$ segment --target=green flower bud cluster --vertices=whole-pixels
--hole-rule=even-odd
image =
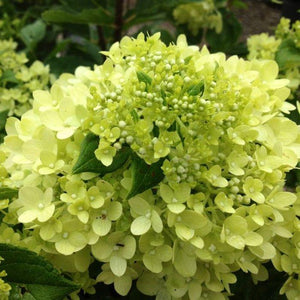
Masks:
[[[26,64],[28,61],[24,53],[17,53],[16,50],[17,44],[11,40],[0,40],[0,111],[8,110],[10,115],[15,115],[20,116],[25,112],[31,108],[32,102],[32,92],[37,89],[45,89],[49,83],[50,78],[48,66],[44,66],[42,62],[36,60],[29,68]]]
[[[1,271],[0,274],[0,300],[8,300],[9,298],[9,291],[11,290],[11,286],[2,279],[4,277],[7,275],[5,271]],[[0,256],[0,264],[2,259]]]
[[[196,36],[200,32],[198,31],[205,28],[214,29],[219,34],[222,30],[222,16],[218,9],[220,5],[213,0],[206,0],[204,1],[196,2],[192,2],[184,4],[177,6],[173,11],[173,16],[177,24],[187,24],[189,30],[191,31],[192,35]],[[221,7],[223,5],[221,1]]]
[[[6,125],[7,136],[1,148],[1,155],[6,157],[2,164],[6,171],[0,173],[3,186],[20,189],[18,197],[9,203],[5,211],[4,223],[24,225],[22,239],[27,247],[41,253],[79,282],[86,291],[92,292],[95,281],[114,285],[115,290],[123,296],[129,292],[133,280],[137,280],[137,288],[146,295],[156,295],[156,299],[227,299],[230,294],[230,285],[236,282],[235,272],[239,270],[252,274],[254,281],[266,280],[268,276],[264,263],[271,261],[277,270],[285,272],[291,277],[282,290],[292,300],[299,291],[300,194],[284,191],[285,173],[294,168],[300,157],[300,127],[282,115],[295,108],[285,101],[289,96],[288,79],[277,79],[278,67],[274,60],[246,61],[235,56],[228,58],[222,53],[210,54],[205,47],[200,51],[196,46],[188,46],[184,36],[179,36],[176,44],[165,45],[158,34],[146,38],[141,34],[135,39],[126,37],[112,46],[103,65],[77,68],[74,75],[64,73],[48,91],[34,91],[33,109],[25,113],[21,119],[9,118]],[[160,163],[164,179],[156,185],[128,197],[143,172],[137,173],[133,163],[137,158],[152,166]],[[94,159],[85,161],[86,165],[100,165],[102,172],[73,172],[81,153],[88,153],[85,142],[87,134],[97,137]],[[104,263],[96,279],[88,278],[88,268],[94,259]],[[132,156],[122,165],[113,169],[122,149],[130,149]],[[157,172],[152,172],[148,178],[158,177]],[[149,179],[142,182],[147,188]]]
[[[294,24],[290,25],[290,20],[285,18],[281,18],[280,22],[277,27],[275,31],[275,35],[268,36],[270,35],[266,33],[251,36],[247,41],[248,51],[249,49],[248,59],[270,59],[275,60],[277,53],[284,41],[292,43],[295,47],[297,54],[294,54],[299,56],[300,46],[300,21],[296,21]],[[288,87],[292,90],[293,94],[292,93],[291,97],[296,96],[294,95],[297,91],[299,94],[300,78],[300,69],[299,58],[290,59],[290,57],[293,53],[285,52],[282,54],[289,62],[283,68],[280,73],[281,78],[286,78],[290,80]]]

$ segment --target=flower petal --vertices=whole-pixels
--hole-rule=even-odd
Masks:
[[[135,235],[141,235],[145,233],[149,230],[151,226],[151,222],[150,219],[149,219],[144,216],[140,216],[133,221],[131,225],[131,232]]]
[[[110,266],[111,270],[115,275],[119,277],[125,274],[127,266],[127,260],[121,257],[114,255],[110,258]]]

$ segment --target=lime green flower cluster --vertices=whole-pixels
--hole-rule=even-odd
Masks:
[[[292,39],[294,42],[297,48],[300,48],[300,21],[296,21],[291,27],[290,20],[286,18],[281,18],[280,22],[277,27],[275,33],[276,38],[281,39]]]
[[[15,115],[20,116],[25,112],[31,108],[32,103],[32,92],[37,89],[45,89],[49,83],[50,78],[48,66],[44,66],[42,62],[36,60],[29,68],[26,64],[27,60],[25,53],[17,53],[16,50],[17,44],[11,40],[0,40],[0,111],[9,110],[9,115]]]
[[[4,277],[7,275],[5,271],[1,271],[0,274],[0,300],[8,300],[9,298],[9,291],[11,290],[11,286],[2,279]],[[0,264],[2,259],[0,256]]]
[[[173,10],[173,14],[175,21],[179,24],[187,24],[188,28],[195,37],[199,32],[199,30],[206,28],[213,29],[219,34],[222,30],[222,16],[218,9],[219,8],[216,4],[214,0],[204,0],[206,1],[194,2],[179,5]]]
[[[253,35],[248,38],[247,42],[248,50],[249,50],[248,59],[269,59],[274,60],[275,58],[275,54],[278,48],[281,43],[281,39],[277,39],[275,36],[271,36],[270,37],[268,33],[260,33],[262,34]]]
[[[298,126],[282,115],[295,108],[284,101],[289,97],[288,79],[277,79],[278,67],[274,61],[262,60],[246,61],[235,56],[227,59],[224,53],[210,54],[205,47],[200,51],[196,46],[188,46],[184,36],[179,36],[177,44],[165,45],[158,34],[146,38],[141,33],[135,40],[127,37],[112,46],[103,65],[77,68],[74,75],[64,74],[55,82],[49,91],[34,91],[33,109],[25,113],[21,119],[9,118],[6,125],[7,136],[0,150],[8,158],[2,163],[9,175],[2,174],[3,185],[19,189],[19,195],[5,209],[4,222],[11,224],[23,223],[27,247],[33,247],[74,278],[88,291],[93,292],[94,280],[88,276],[88,267],[95,259],[103,263],[96,281],[114,285],[116,291],[123,296],[129,292],[133,280],[137,280],[137,288],[147,295],[156,295],[157,299],[227,299],[230,294],[230,285],[236,282],[235,272],[239,270],[251,273],[255,281],[266,280],[268,276],[264,263],[271,260],[276,268],[289,274],[290,278],[283,290],[292,299],[299,292],[300,256],[300,191],[296,194],[284,190],[285,173],[294,168],[300,158],[300,134]],[[132,188],[143,175],[143,170],[137,171],[136,160],[152,166],[161,166],[162,180],[157,184],[141,190],[133,195]],[[97,138],[93,157],[87,157],[85,172],[74,172],[80,157],[86,155],[93,142],[85,142],[90,135]],[[116,168],[120,154],[125,148],[131,151],[130,157]],[[148,182],[160,176],[156,168],[138,187],[149,186]],[[100,166],[103,173],[93,172],[95,165]]]
[[[290,41],[300,52],[300,21],[296,21],[291,27],[290,20],[285,18],[281,18],[280,22],[276,28],[274,36],[270,36],[266,33],[251,36],[247,41],[248,48],[249,52],[248,59],[276,59],[276,54],[280,47],[283,41]],[[300,79],[300,70],[299,57],[298,60],[291,58],[293,54],[288,52],[284,52],[283,54],[286,58],[286,59],[291,61],[281,70],[281,77],[291,80],[288,86],[294,93],[298,91],[299,93]]]
[[[4,12],[0,21],[0,39],[5,39],[13,37],[16,38],[21,26],[22,20],[18,18],[12,18],[5,13]],[[0,3],[0,10],[1,8],[1,1]]]

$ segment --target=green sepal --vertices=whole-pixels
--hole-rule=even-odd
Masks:
[[[148,84],[151,85],[152,81],[151,76],[150,78],[147,74],[143,73],[145,72],[137,71],[137,76],[139,81],[142,82],[146,83],[147,86]]]
[[[190,96],[195,96],[199,95],[202,96],[204,91],[204,82],[202,81],[197,84],[195,84],[189,87],[187,91]]]
[[[134,108],[130,113],[135,124],[136,123],[139,121],[139,117],[138,114]]]
[[[106,166],[99,161],[96,157],[94,152],[98,148],[99,142],[99,136],[89,133],[84,139],[81,145],[80,153],[78,159],[73,168],[73,174],[76,174],[84,172],[90,172],[97,173],[102,176],[108,173],[110,173],[118,169],[123,166],[128,159],[130,155],[131,151],[129,147],[124,147],[117,152],[115,156],[111,165]]]
[[[62,276],[52,265],[43,258],[32,251],[7,244],[0,243],[0,256],[4,259],[0,265],[0,271],[5,270],[7,274],[5,281],[10,284],[24,287],[29,294],[26,299],[60,300],[72,292],[80,288],[78,285]]]
[[[148,165],[144,160],[139,157],[135,155],[133,158],[131,166],[133,180],[131,189],[128,195],[127,194],[127,199],[129,199],[155,186],[163,180],[164,176],[163,172],[161,168],[163,162],[163,158],[154,164]]]
[[[0,200],[6,199],[10,199],[17,196],[18,194],[18,190],[5,187],[0,187]]]

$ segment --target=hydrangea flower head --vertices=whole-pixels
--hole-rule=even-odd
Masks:
[[[197,2],[192,2],[178,5],[174,10],[173,13],[174,18],[178,24],[187,24],[188,28],[192,34],[196,36],[200,29],[207,28],[213,29],[218,33],[222,32],[222,16],[218,9],[218,5],[225,5],[221,2],[220,4],[214,3],[217,1],[211,0],[207,0],[203,1]]]
[[[300,66],[298,57],[300,49],[300,21],[295,21],[292,25],[289,19],[282,17],[275,31],[275,34],[270,36],[266,33],[259,34],[250,36],[247,41],[248,51],[249,49],[248,59],[278,59],[279,52],[283,46],[282,56],[287,60],[294,52],[295,58],[281,68],[280,76],[290,80],[288,87],[292,90],[293,94],[289,97],[295,97],[299,94],[300,78]]]
[[[42,62],[38,61],[33,62],[30,66],[25,65],[28,61],[25,53],[16,53],[17,43],[11,40],[0,40],[0,77],[2,77],[0,81],[0,111],[8,110],[10,115],[15,115],[20,116],[32,107],[32,93],[34,90],[46,88],[50,80],[49,67],[44,65]]]
[[[176,44],[165,45],[158,34],[145,38],[142,33],[135,39],[125,37],[104,54],[108,57],[102,65],[93,68],[78,67],[74,75],[64,74],[57,80],[49,91],[35,91],[33,109],[24,114],[21,120],[10,118],[7,123],[7,135],[2,150],[7,158],[3,163],[8,175],[3,176],[3,184],[20,190],[18,197],[9,204],[4,221],[11,224],[22,222],[25,228],[30,228],[27,234],[51,260],[58,262],[67,256],[69,264],[61,263],[61,270],[70,273],[88,291],[96,278],[89,279],[86,272],[93,258],[103,263],[96,281],[113,284],[119,294],[127,295],[133,280],[137,280],[138,289],[148,295],[156,295],[158,299],[227,299],[231,285],[237,280],[234,274],[239,269],[263,279],[264,263],[271,260],[276,268],[289,274],[295,287],[299,269],[295,262],[299,257],[298,249],[299,221],[299,195],[284,190],[285,173],[294,168],[300,158],[299,129],[297,125],[282,115],[292,108],[284,102],[289,97],[288,80],[277,78],[279,68],[274,61],[246,61],[235,56],[228,58],[222,53],[210,54],[208,50],[187,45],[185,37],[180,35]],[[27,195],[33,194],[40,196],[29,203]],[[294,254],[286,259],[287,251]]]

